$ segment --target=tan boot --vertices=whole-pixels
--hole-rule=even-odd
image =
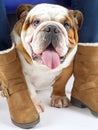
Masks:
[[[1,80],[0,82],[0,92],[1,90]]]
[[[79,44],[78,50],[76,56],[75,55],[74,66],[74,75],[75,79],[72,91],[71,98],[71,102],[72,104],[83,108],[83,107],[87,107],[95,116],[98,116],[98,44],[90,44],[82,45],[84,44]]]
[[[2,92],[1,94],[7,98],[8,106],[9,106],[9,110],[12,122],[17,126],[23,128],[30,128],[35,126],[39,121],[39,115],[30,97],[25,80],[24,75],[23,76],[21,65],[16,51],[14,48],[5,52],[0,52],[0,76],[1,82]]]

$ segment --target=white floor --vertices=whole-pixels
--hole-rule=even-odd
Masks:
[[[93,116],[88,109],[84,109],[75,107],[74,106],[70,106],[67,108],[60,108],[62,109],[54,108],[49,106],[50,96],[50,90],[47,90],[39,92],[39,96],[43,102],[43,103],[45,107],[45,112],[41,113],[40,116],[40,123],[34,128],[31,129],[38,130],[97,130],[98,128],[98,118]],[[12,124],[12,121],[11,123],[10,118],[6,101],[6,99],[5,99],[0,96],[0,129],[3,130],[16,130],[21,129]],[[67,94],[70,99],[70,93],[72,85],[73,79],[74,78],[71,78],[67,85]]]

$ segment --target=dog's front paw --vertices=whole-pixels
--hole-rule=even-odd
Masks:
[[[33,102],[36,108],[39,113],[44,112],[44,107],[42,103],[38,97],[36,96],[37,97],[33,97],[31,96]]]
[[[41,101],[33,103],[35,104],[36,108],[39,113],[44,112],[44,107]]]
[[[53,95],[51,99],[51,106],[54,107],[60,108],[65,107],[67,107],[69,105],[69,101],[67,97],[65,96],[57,96]]]

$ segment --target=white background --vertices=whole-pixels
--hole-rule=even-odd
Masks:
[[[45,91],[40,91],[38,94],[45,107],[45,112],[41,113],[40,114],[40,122],[35,128],[31,128],[34,130],[97,130],[98,128],[98,117],[94,117],[88,109],[84,108],[85,109],[74,107],[75,106],[70,106],[67,108],[59,108],[61,109],[50,107],[49,105],[51,90],[43,90]],[[15,130],[22,129],[12,124],[8,110],[8,108],[7,104],[6,99],[0,96],[0,129],[3,130]],[[72,86],[73,80],[73,78],[71,78],[68,83],[67,86],[67,94],[70,99],[70,94]]]

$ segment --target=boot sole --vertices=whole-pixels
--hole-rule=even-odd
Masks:
[[[29,129],[34,127],[40,122],[40,118],[37,118],[39,119],[35,121],[30,123],[24,124],[18,123],[14,121],[11,119],[13,124],[21,128],[25,129]]]
[[[98,113],[97,113],[92,110],[86,105],[77,99],[76,99],[72,97],[71,98],[71,104],[78,107],[83,108],[88,108],[94,116],[98,117]]]

